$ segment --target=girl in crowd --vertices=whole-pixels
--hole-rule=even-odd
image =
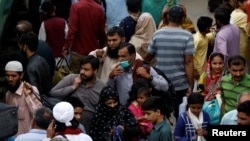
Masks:
[[[141,130],[139,125],[133,115],[127,107],[121,105],[119,101],[119,97],[117,91],[111,87],[107,86],[102,89],[100,96],[99,102],[97,106],[97,110],[95,115],[90,124],[90,134],[94,141],[121,141],[119,140],[126,141],[130,141],[141,133]]]
[[[192,93],[188,98],[187,111],[180,114],[177,121],[174,133],[174,137],[175,141],[180,141],[184,140],[193,141],[205,141],[205,138],[208,133],[207,130],[207,126],[209,125],[210,121],[210,119],[208,113],[204,111],[202,111],[202,107],[204,103],[204,99],[202,95],[199,93]]]
[[[149,134],[153,126],[151,122],[147,121],[144,116],[142,111],[141,106],[145,101],[147,98],[151,96],[151,91],[152,91],[150,82],[147,80],[143,78],[140,78],[136,80],[132,86],[131,90],[129,93],[130,98],[128,100],[128,107],[135,117],[139,124],[141,128],[142,132],[142,134],[134,139],[133,141],[138,141],[138,140],[142,141],[146,139],[148,134]]]
[[[199,85],[199,89],[203,92],[201,92],[204,97],[205,97],[205,101],[207,101],[211,100],[215,98],[217,94],[220,94],[220,81],[222,77],[224,74],[224,56],[220,53],[214,53],[212,54],[211,54],[209,59],[206,65],[205,72],[200,76]]]

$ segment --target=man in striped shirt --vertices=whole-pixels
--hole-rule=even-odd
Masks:
[[[194,46],[193,35],[189,32],[185,30],[180,28],[182,22],[184,17],[184,13],[183,9],[179,6],[174,6],[169,9],[168,15],[168,19],[169,23],[166,28],[162,28],[155,32],[148,48],[148,56],[144,58],[146,60],[155,55],[157,60],[156,67],[162,70],[166,75],[172,82],[175,88],[176,92],[176,102],[174,111],[174,115],[176,119],[178,118],[179,106],[182,102],[183,96],[189,96],[193,89],[194,80],[193,75],[193,68],[194,70],[193,62]]]

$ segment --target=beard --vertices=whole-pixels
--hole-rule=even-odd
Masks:
[[[118,53],[119,47],[117,47],[113,49],[112,49],[109,47],[107,47],[107,56],[113,59],[118,59]]]
[[[8,89],[11,93],[15,93],[16,91],[19,87],[21,83],[20,81],[18,82],[14,85],[15,86],[8,84],[7,85],[7,91]]]
[[[81,78],[84,83],[92,81],[94,79],[95,75],[92,75],[88,77],[83,75],[81,75]],[[83,78],[83,76],[84,76],[84,77]]]

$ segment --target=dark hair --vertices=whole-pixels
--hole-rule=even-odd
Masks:
[[[197,92],[193,92],[187,99],[188,105],[193,104],[199,104],[203,105],[204,103],[204,97],[202,96],[203,95]]]
[[[65,130],[66,128],[66,127],[65,123],[62,123],[56,120],[55,121],[56,128],[55,131],[57,132],[61,132]],[[79,124],[79,122],[74,118],[69,122],[73,125],[70,126],[74,129],[78,128]]]
[[[75,108],[79,107],[84,108],[84,104],[76,97],[70,97],[65,100],[68,102]]]
[[[225,2],[220,5],[218,6],[227,10],[228,10],[229,13],[233,13],[232,12],[235,8],[234,9],[234,4],[232,4],[229,2]]]
[[[198,18],[197,22],[197,26],[200,32],[204,32],[208,29],[206,28],[210,28],[212,25],[213,19],[209,17],[205,16],[202,16]]]
[[[215,52],[217,53],[212,53],[210,56],[210,62],[209,63],[211,63],[211,61],[216,57],[220,57],[223,61],[224,59],[224,55],[220,53],[219,53]]]
[[[137,53],[136,52],[136,50],[133,44],[125,42],[122,42],[119,47],[119,50],[124,48],[128,48],[127,49],[130,55]]]
[[[151,85],[150,81],[144,78],[138,78],[133,84],[131,87],[130,91],[129,92],[129,98],[127,102],[128,107],[131,103],[133,101],[137,99],[137,95],[142,92],[146,92],[147,96],[151,96],[152,89],[152,85]]]
[[[229,57],[228,64],[229,68],[231,65],[235,65],[238,66],[242,64],[245,66],[246,64],[245,58],[239,55],[237,55]]]
[[[32,32],[33,31],[33,27],[31,23],[29,21],[25,20],[21,20],[20,22],[19,20],[16,26],[16,33],[18,36],[20,38],[22,34],[27,34],[25,33]]]
[[[157,111],[155,110],[160,110],[161,114],[165,115],[163,108],[164,108],[163,100],[156,96],[152,96],[148,98],[147,98],[145,102],[143,103],[141,107],[143,111],[148,110]]]
[[[122,28],[118,26],[114,26],[108,30],[107,33],[108,36],[113,36],[117,33],[120,37],[125,37],[125,33],[123,29],[124,28]]]
[[[237,106],[237,111],[239,112],[243,112],[244,113],[248,116],[250,116],[250,100],[246,100],[248,101],[245,101]]]
[[[39,126],[41,128],[46,130],[48,127],[53,118],[52,112],[49,108],[45,107],[42,107],[38,109],[34,112],[33,118],[37,126]]]
[[[215,19],[217,20],[224,25],[225,25],[229,24],[231,16],[229,15],[231,14],[230,11],[224,8],[219,7],[215,9],[214,14]]]
[[[184,11],[183,6],[177,5],[175,5],[171,7],[168,12],[168,16],[166,17],[168,17],[168,21],[171,22],[179,24],[181,24],[185,15]],[[179,9],[177,10],[179,12],[176,12],[176,10],[173,9]]]
[[[46,15],[53,15],[51,14],[55,11],[54,7],[54,3],[53,5],[52,1],[48,0],[46,0],[42,3],[41,8],[45,13],[46,11]]]
[[[139,12],[141,11],[141,0],[127,0],[126,4],[127,6],[127,10],[132,12],[136,12],[134,13]]]
[[[35,33],[31,32],[27,32],[29,33],[22,34],[18,41],[19,44],[24,45],[24,44],[28,46],[29,50],[35,52],[37,50],[38,46],[38,37]]]
[[[92,55],[86,55],[88,56],[84,56],[80,63],[80,65],[84,65],[85,64],[90,63],[93,70],[98,70],[99,68],[99,59],[95,57]]]

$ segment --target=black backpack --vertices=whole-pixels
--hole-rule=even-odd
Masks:
[[[165,79],[168,83],[169,87],[168,91],[164,92],[165,91],[158,90],[153,88],[152,92],[153,96],[157,96],[161,98],[162,99],[164,104],[163,107],[163,114],[167,117],[165,118],[170,118],[171,114],[174,110],[175,105],[176,93],[174,86],[170,79],[158,68],[154,67],[152,67],[155,71]]]
[[[154,67],[152,67],[153,69],[167,81],[169,85],[169,87],[168,91],[165,92],[165,91],[158,90],[153,87],[152,91],[152,95],[155,96],[159,97],[162,101],[163,105],[164,103],[162,110],[163,110],[162,113],[169,119],[171,116],[171,114],[174,110],[175,105],[176,93],[174,86],[170,79],[158,68]],[[138,67],[144,67],[149,74],[150,72],[150,68],[151,66],[141,60],[136,60],[136,64],[134,68],[135,71]],[[135,72],[134,70],[133,76],[133,80],[136,80],[137,77]]]

